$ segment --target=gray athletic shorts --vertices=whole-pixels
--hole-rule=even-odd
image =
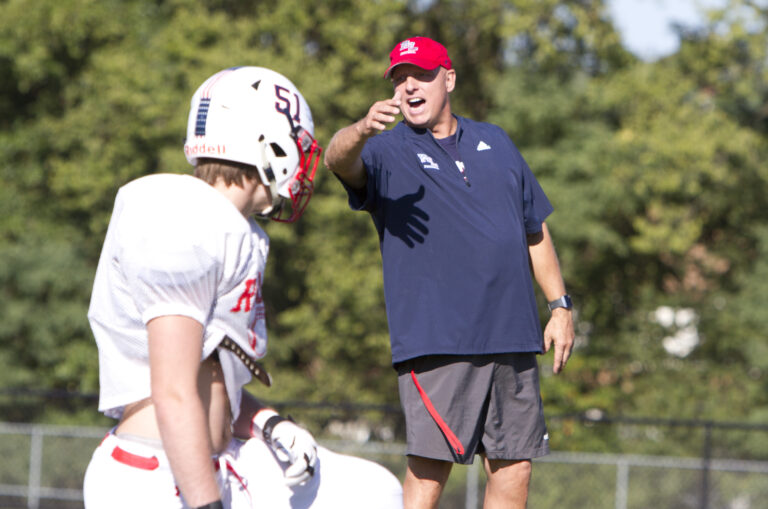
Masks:
[[[475,454],[484,454],[490,459],[520,460],[543,456],[549,453],[548,440],[539,387],[538,366],[535,352],[470,356],[440,355],[417,357],[397,364],[399,392],[406,422],[407,444],[406,454],[471,465]]]

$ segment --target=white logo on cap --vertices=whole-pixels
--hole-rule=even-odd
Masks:
[[[410,40],[404,40],[400,45],[400,55],[411,54],[416,53],[418,50],[416,43]]]

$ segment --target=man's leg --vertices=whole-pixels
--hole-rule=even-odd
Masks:
[[[511,509],[525,509],[527,500],[529,483],[531,475],[531,460],[489,460],[484,457],[484,463],[487,479],[485,494],[484,509],[506,508]]]
[[[404,509],[434,509],[438,507],[438,502],[444,486],[449,476],[453,464],[447,461],[437,460],[418,456],[408,455],[408,467],[403,487]]]

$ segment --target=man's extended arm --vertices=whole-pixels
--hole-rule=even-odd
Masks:
[[[533,274],[548,301],[554,300],[564,295],[566,291],[554,245],[545,222],[542,224],[542,231],[538,234],[528,236],[529,252]],[[553,343],[555,347],[553,369],[554,373],[559,373],[565,366],[572,351],[574,336],[572,309],[557,308],[552,311],[552,315],[544,331],[544,351],[548,352]]]
[[[215,477],[212,458],[212,448],[207,418],[198,390],[198,374],[202,352],[203,326],[194,319],[183,316],[162,316],[150,320],[147,325],[148,332],[152,398],[163,445],[175,479],[186,503],[192,507],[202,506],[221,499]]]
[[[349,186],[355,189],[361,189],[365,187],[367,179],[367,175],[361,158],[361,154],[366,141],[371,137],[386,129],[387,124],[396,121],[395,117],[399,112],[400,99],[396,96],[391,99],[377,102],[373,104],[364,118],[338,131],[331,140],[325,152],[324,164]]]

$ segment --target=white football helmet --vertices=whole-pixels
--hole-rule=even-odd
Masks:
[[[312,194],[314,177],[322,150],[314,138],[314,125],[309,106],[294,84],[281,74],[266,68],[249,66],[231,68],[218,72],[203,83],[192,97],[184,149],[187,160],[194,166],[199,158],[221,159],[255,166],[264,184],[268,185],[272,198],[272,205],[258,215],[282,222],[293,222],[301,216]]]

